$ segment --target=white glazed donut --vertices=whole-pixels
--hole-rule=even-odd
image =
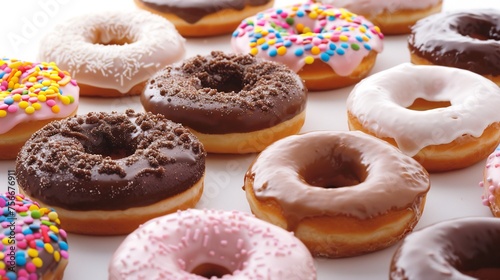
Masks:
[[[292,233],[256,218],[247,213],[223,211],[190,209],[154,219],[149,221],[127,237],[114,254],[109,267],[109,280],[128,279],[181,279],[186,280],[219,279],[299,279],[303,280],[316,279],[316,272],[310,252]]]
[[[364,80],[355,87],[347,99],[347,111],[350,130],[360,130],[387,141],[418,161],[430,172],[445,171],[466,167],[487,157],[496,147],[500,140],[500,115],[497,110],[500,106],[500,88],[488,79],[474,73],[464,70],[439,66],[418,66],[406,63],[378,73]]]
[[[140,94],[147,79],[157,71],[167,65],[183,58],[185,53],[184,40],[169,21],[159,16],[146,11],[136,10],[126,12],[122,11],[104,12],[85,15],[73,18],[56,27],[42,39],[39,51],[39,57],[44,61],[55,61],[61,68],[70,72],[78,81],[81,89],[80,94],[88,96],[119,96],[127,94],[132,95]]]
[[[345,8],[355,13],[365,16],[375,24],[379,26],[384,34],[393,34],[410,33],[410,27],[418,20],[440,11],[442,7],[442,0],[383,0],[323,0],[318,2],[329,4],[339,7]]]

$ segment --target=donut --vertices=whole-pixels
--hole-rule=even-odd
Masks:
[[[172,22],[182,36],[191,37],[202,37],[219,35],[231,33],[243,19],[273,6],[275,0],[225,0],[211,1],[189,0],[134,0],[135,4],[140,8],[160,15]]]
[[[361,132],[319,131],[286,137],[276,142],[263,151],[249,167],[244,180],[244,189],[251,209],[255,216],[292,232],[307,246],[314,256],[333,258],[356,256],[385,248],[397,242],[411,231],[417,223],[424,209],[425,199],[430,186],[429,175],[418,162],[403,154],[396,148],[376,138]]]
[[[60,220],[57,213],[54,210],[42,207],[37,203],[20,194],[16,194],[14,188],[9,187],[9,191],[4,193],[0,194],[0,205],[2,209],[2,214],[0,217],[0,224],[2,228],[0,235],[1,242],[0,247],[0,279],[10,280],[14,279],[25,279],[36,280],[40,279],[49,280],[58,280],[62,279],[69,258],[68,249],[67,234],[65,230],[60,227]]]
[[[498,146],[493,153],[491,153],[487,159],[483,173],[483,181],[480,182],[479,186],[483,188],[483,193],[482,197],[483,205],[488,206],[495,217],[500,217],[500,168],[500,146]]]
[[[419,20],[426,17],[441,11],[442,7],[442,0],[421,0],[417,1],[399,0],[386,0],[382,1],[376,0],[323,0],[319,2],[345,8],[353,12],[364,16],[380,28],[384,34],[389,35],[407,34],[411,32],[411,27]]]
[[[93,235],[114,235],[130,233],[141,224],[154,217],[194,206],[202,195],[205,166],[205,152],[201,143],[184,126],[172,122],[159,115],[148,113],[136,113],[130,109],[123,113],[90,113],[51,123],[34,134],[22,148],[16,162],[16,171],[20,191],[43,205],[54,208],[65,222],[65,228],[69,232]]]
[[[498,249],[500,245],[500,219],[488,217],[465,217],[439,222],[414,232],[406,237],[397,249],[392,259],[390,270],[390,280],[399,280],[436,279],[449,280],[488,279],[497,279],[500,274],[500,253]]]
[[[0,160],[15,159],[20,149],[33,133],[51,121],[61,119],[76,114],[79,102],[79,88],[76,82],[68,72],[60,70],[56,64],[43,62],[29,62],[13,59],[2,58],[0,62]]]
[[[310,91],[333,89],[347,86],[356,83],[369,74],[375,62],[377,54],[383,50],[383,35],[378,27],[365,19],[344,9],[338,9],[328,5],[308,3],[290,5],[283,8],[276,8],[267,10],[244,20],[233,33],[231,42],[233,50],[237,53],[249,53],[255,56],[285,64],[300,75],[305,81],[307,87]]]
[[[164,115],[169,119],[182,124],[190,129],[200,140],[208,152],[219,153],[235,153],[240,154],[260,151],[276,140],[298,132],[305,121],[306,94],[307,90],[299,76],[285,66],[277,63],[261,60],[249,55],[225,54],[221,52],[214,52],[205,56],[199,55],[172,66],[167,67],[153,76],[149,81],[141,97],[141,101],[146,111]]]
[[[127,95],[139,95],[143,89],[146,80],[156,72],[167,65],[183,58],[185,51],[184,40],[178,33],[173,25],[163,18],[145,11],[109,11],[84,15],[72,18],[57,26],[41,39],[38,56],[43,61],[54,61],[62,68],[67,69],[79,82],[82,96],[117,97]],[[65,38],[55,40],[54,38]]]
[[[482,10],[450,11],[433,15],[419,21],[413,26],[408,42],[412,63],[423,65],[437,65],[460,68],[477,73],[491,80],[500,86],[500,10],[489,9]]]
[[[278,227],[260,220],[247,213],[231,211],[189,209],[154,219],[145,224],[125,238],[114,254],[109,266],[109,280],[132,279],[182,279],[186,280],[203,279],[298,279],[311,280],[316,279],[316,271],[312,256],[305,246],[292,234]],[[147,257],[136,252],[148,251]]]
[[[430,172],[440,172],[464,168],[486,158],[500,142],[500,116],[497,110],[500,106],[500,88],[489,80],[469,71],[460,69],[440,66],[421,66],[405,63],[370,76],[355,86],[347,99],[347,109],[349,130],[359,130],[380,138],[396,146],[407,155],[416,159]]]

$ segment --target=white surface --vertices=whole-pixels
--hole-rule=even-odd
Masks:
[[[91,0],[81,1],[59,0],[24,0],[10,1],[2,0],[0,4],[3,16],[3,38],[0,44],[0,55],[25,60],[35,60],[38,43],[48,28],[74,15],[95,10],[114,9],[136,9],[132,0]],[[481,189],[477,186],[481,178],[484,161],[459,171],[431,175],[432,186],[427,198],[427,205],[417,228],[439,221],[457,217],[474,216],[491,216],[489,210],[481,204]],[[215,208],[220,209],[250,211],[242,188],[244,174],[255,155],[238,156],[210,154],[207,159],[207,175],[204,195],[197,208]],[[107,279],[107,265],[113,253],[124,237],[92,237],[69,234],[70,261],[65,273],[65,279],[77,280],[84,279]],[[337,260],[317,259],[318,279],[388,279],[390,260],[395,249],[395,245],[385,250],[362,256]],[[347,130],[345,101],[352,87],[338,90],[312,93],[308,96],[307,117],[302,132],[317,130]],[[406,36],[386,37],[384,52],[377,57],[374,73],[409,60],[409,53],[406,46]],[[122,111],[127,108],[142,109],[137,97],[116,99],[82,98],[79,113],[85,113],[91,111]],[[187,56],[208,53],[212,50],[230,51],[230,35],[217,37],[187,40]],[[444,10],[467,8],[500,8],[500,2],[496,0],[445,0]],[[0,161],[0,189],[6,190],[7,170],[14,169],[14,161]],[[291,0],[277,0],[277,4],[296,2]],[[64,38],[52,38],[57,41]]]

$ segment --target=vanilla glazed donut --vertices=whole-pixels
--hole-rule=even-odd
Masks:
[[[479,186],[483,188],[483,193],[482,197],[483,205],[488,206],[495,217],[500,217],[500,146],[495,149],[495,150],[487,159],[483,173],[483,181],[480,182]]]
[[[500,86],[500,10],[496,9],[480,10],[450,11],[433,15],[419,21],[412,27],[412,31],[408,39],[408,45],[411,55],[411,61],[416,64],[425,65],[437,65],[460,68],[477,73],[491,80]]]
[[[441,66],[417,66],[409,63],[405,63],[373,75],[356,85],[348,97],[347,102],[348,125],[351,130],[360,130],[382,139],[396,146],[406,154],[416,159],[430,172],[447,171],[466,167],[486,158],[500,142],[500,116],[497,111],[500,106],[500,88],[487,79],[469,71]]]
[[[251,210],[257,217],[291,231],[307,246],[314,256],[334,258],[354,256],[386,248],[400,240],[414,228],[423,213],[426,195],[430,186],[429,175],[418,162],[403,154],[396,148],[374,137],[361,132],[346,132],[320,131],[291,136],[280,140],[271,145],[260,154],[249,168],[245,176],[244,188]]]
[[[39,49],[39,58],[43,61],[54,61],[62,68],[67,70],[79,81],[82,96],[90,96],[113,97],[127,95],[138,95],[142,90],[147,79],[159,70],[167,65],[183,58],[185,51],[184,40],[178,33],[173,25],[163,18],[146,11],[109,11],[84,15],[73,18],[57,26],[42,38]]]
[[[129,235],[115,252],[109,265],[109,280],[164,279],[201,280],[206,279],[239,279],[244,280],[267,279],[316,280],[316,271],[311,254],[301,242],[290,233],[278,227],[260,220],[246,213],[233,211],[203,210],[190,209],[151,220]],[[146,256],[140,252],[147,252]]]
[[[114,235],[130,233],[143,223],[152,218],[178,210],[195,206],[202,194],[205,169],[205,152],[201,143],[184,126],[172,122],[159,115],[148,113],[136,113],[130,109],[123,113],[91,113],[53,122],[36,132],[20,151],[16,164],[16,172],[20,191],[42,204],[55,209],[64,221],[66,230],[70,232],[94,235]]]
[[[230,33],[234,30],[243,19],[273,6],[275,0],[218,0],[214,1],[196,0],[133,0],[138,7],[163,16],[174,24],[181,35],[188,37],[202,37],[220,35]]]
[[[273,8],[260,13],[253,17],[245,19],[233,33],[231,42],[233,50],[237,53],[249,53],[258,57],[282,63],[288,66],[303,78],[309,90],[324,90],[338,88],[354,84],[368,75],[375,63],[377,54],[383,50],[383,35],[378,27],[365,19],[344,9],[338,9],[328,5],[307,2],[302,4],[296,4],[280,8]]]
[[[27,62],[14,59],[2,58],[0,62],[0,160],[7,159],[15,159],[20,149],[33,133],[51,121],[61,119],[76,114],[79,102],[79,88],[77,83],[66,71],[60,70],[56,64],[43,62]]]
[[[390,280],[410,280],[431,279],[454,280],[497,279],[500,274],[500,229],[500,219],[483,217],[466,217],[436,223],[414,232],[406,237],[396,251],[391,261],[390,274]]]
[[[47,280],[59,280],[63,279],[64,272],[69,260],[67,236],[66,232],[60,225],[61,223],[57,213],[52,209],[40,207],[37,203],[27,198],[21,194],[15,194],[15,190],[0,194],[0,206],[2,209],[2,215],[0,215],[0,223],[1,227],[0,238],[0,279],[10,280],[15,279],[36,280],[40,279]]]
[[[411,27],[419,20],[426,17],[441,11],[442,7],[442,0],[420,0],[416,1],[400,0],[386,0],[382,1],[378,0],[323,0],[318,2],[329,4],[339,7],[345,8],[353,12],[364,16],[380,28],[384,34],[388,35],[403,34],[410,33]]]
[[[145,110],[164,115],[169,119],[182,124],[190,129],[200,140],[208,152],[219,153],[251,153],[260,151],[273,142],[286,136],[297,133],[301,128],[305,120],[306,96],[307,90],[299,76],[285,66],[280,64],[255,58],[249,55],[226,54],[214,51],[210,55],[193,57],[178,64],[167,67],[151,78],[141,96],[141,102]]]

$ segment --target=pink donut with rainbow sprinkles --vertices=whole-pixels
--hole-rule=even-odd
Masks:
[[[150,220],[128,236],[115,252],[109,267],[109,280],[130,279],[175,279],[192,280],[215,279],[249,280],[256,279],[290,279],[311,280],[316,279],[316,271],[311,254],[302,242],[290,232],[254,217],[248,213],[211,210],[203,210],[189,209]]]
[[[338,88],[354,84],[367,76],[374,65],[377,54],[383,50],[383,35],[378,27],[363,17],[355,14],[345,9],[338,9],[331,6],[318,3],[307,2],[300,4],[296,4],[281,8],[272,8],[244,20],[232,34],[232,48],[237,53],[249,53],[255,56],[285,64],[300,75],[309,90],[325,90]]]

